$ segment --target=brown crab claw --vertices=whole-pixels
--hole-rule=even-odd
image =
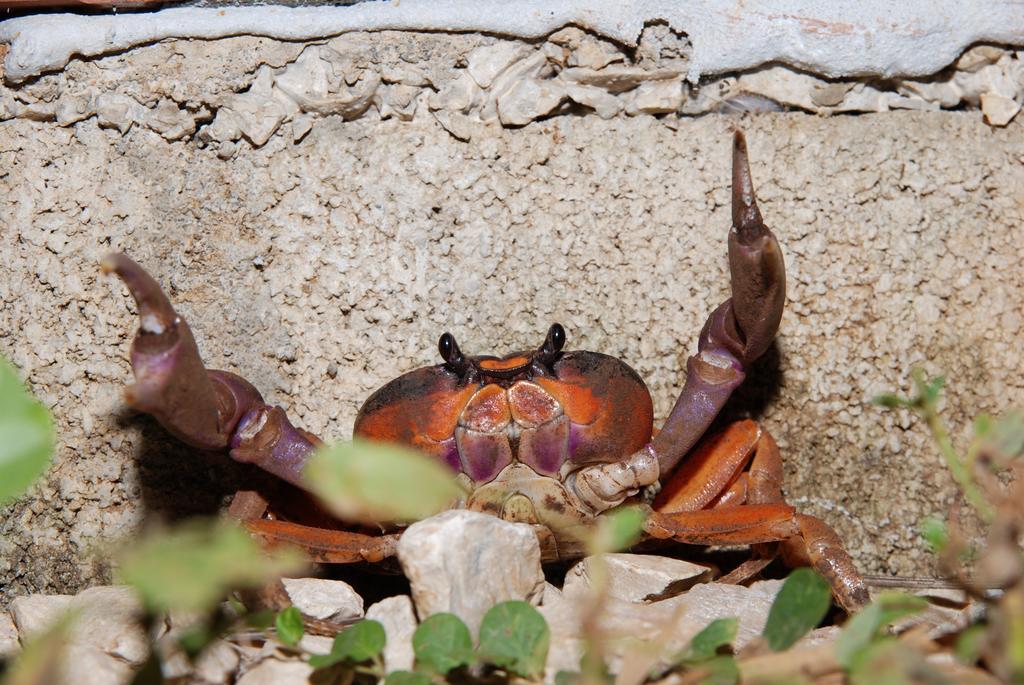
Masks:
[[[176,312],[157,282],[140,266],[123,254],[110,254],[101,263],[102,271],[115,273],[126,285],[138,306],[141,323],[132,344],[131,364],[136,383],[126,390],[126,399],[132,407],[152,415],[170,432],[185,443],[204,450],[230,449],[231,456],[239,461],[251,463],[302,488],[301,472],[307,457],[319,442],[316,437],[294,427],[280,408],[266,405],[260,393],[248,381],[232,373],[205,368],[188,324]]]
[[[781,320],[785,299],[785,268],[781,250],[774,236],[764,223],[757,205],[751,176],[745,139],[741,131],[734,134],[733,149],[732,228],[729,237],[729,257],[732,291],[731,308],[737,330],[730,342],[745,367],[761,356],[774,339]]]
[[[140,266],[123,254],[112,254],[103,259],[101,266],[105,273],[115,273],[127,287],[139,308],[140,326],[132,342],[131,361],[135,384],[126,389],[126,400],[132,407],[152,415],[174,435],[188,444],[204,449],[220,449],[227,446],[227,437],[220,428],[217,398],[187,323],[179,316],[155,280]]]
[[[651,446],[658,458],[661,474],[668,474],[704,433],[732,393],[744,379],[749,366],[771,345],[780,323],[785,299],[785,272],[781,249],[771,231],[764,224],[756,202],[744,135],[738,131],[734,135],[732,150],[732,223],[728,243],[732,296],[710,315],[699,338],[698,353],[689,359],[685,385],[662,431],[652,440]]]

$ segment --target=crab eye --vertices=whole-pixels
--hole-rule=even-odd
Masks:
[[[550,328],[543,344],[540,350],[541,355],[551,362],[551,358],[559,353],[565,344],[566,337],[564,329],[559,323],[554,323]]]
[[[467,366],[467,361],[461,352],[452,334],[445,332],[440,338],[438,344],[439,351],[444,361],[457,372],[461,373],[465,371]]]
[[[448,363],[453,363],[453,353],[457,351],[458,347],[452,334],[445,332],[439,339],[438,347],[441,357]]]

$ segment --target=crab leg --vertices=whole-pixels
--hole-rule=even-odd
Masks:
[[[343,564],[361,562],[376,563],[396,554],[398,534],[368,535],[354,532],[324,529],[278,520],[259,519],[242,521],[249,531],[269,546],[284,544],[303,549],[311,561],[322,563],[334,563]]]
[[[733,544],[745,545],[776,541],[800,534],[796,521],[796,510],[791,506],[777,502],[776,504],[749,505],[734,508],[664,513],[652,511],[645,525],[646,532],[656,539],[671,539],[688,544],[702,545]]]
[[[672,513],[667,514],[651,511],[645,525],[645,531],[653,538],[672,539],[683,543],[705,545],[768,543],[793,538],[803,541],[807,562],[828,580],[837,599],[849,612],[861,608],[869,599],[866,587],[838,537],[827,524],[815,518],[797,513],[793,507],[782,503],[769,504],[754,504],[732,508]]]
[[[651,449],[657,456],[661,474],[669,474],[707,429],[735,388],[743,381],[747,369],[771,344],[781,319],[785,298],[785,271],[781,250],[773,234],[764,224],[756,203],[744,135],[737,130],[733,145],[732,214],[733,227],[728,237],[732,296],[711,314],[699,338],[698,353],[689,359],[684,387],[663,428],[651,443]]]
[[[286,481],[302,487],[301,470],[308,455],[320,443],[316,437],[293,426],[280,408],[266,405],[258,391],[244,379],[232,373],[205,369],[189,326],[175,311],[169,300],[154,279],[136,263],[123,254],[111,254],[102,261],[103,272],[117,274],[125,284],[138,305],[141,323],[132,344],[131,363],[136,382],[126,390],[126,401],[136,409],[151,414],[170,432],[185,443],[204,450],[230,449],[231,456],[239,461],[252,463]]]
[[[711,504],[709,508],[728,508],[741,505],[747,501],[749,486],[749,481],[746,473],[741,473],[729,487],[729,488],[716,498]]]
[[[732,423],[723,431],[705,440],[686,461],[664,484],[654,503],[654,509],[662,513],[700,510],[709,505],[726,492],[742,476],[740,472],[750,460],[762,434],[760,426],[754,421],[746,420]]]

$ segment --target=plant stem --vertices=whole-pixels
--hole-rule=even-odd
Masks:
[[[918,384],[920,393],[918,408],[927,425],[936,444],[951,474],[965,496],[985,523],[991,523],[994,518],[994,511],[981,492],[971,475],[969,469],[954,447],[948,431],[936,408],[934,400],[927,397],[922,390],[924,380],[915,374],[915,380]]]

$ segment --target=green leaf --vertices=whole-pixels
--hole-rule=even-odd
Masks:
[[[421,453],[403,446],[369,441],[355,441],[318,449],[311,458],[303,473],[305,483],[333,512],[344,520],[375,523],[388,522],[409,522],[427,518],[447,508],[464,493],[447,467]]]
[[[426,674],[406,671],[394,671],[386,676],[384,680],[384,685],[431,685],[431,679]]]
[[[427,618],[415,630],[412,641],[417,667],[439,675],[444,675],[454,669],[471,663],[473,659],[472,639],[468,628],[460,618],[451,613],[438,613]]]
[[[918,613],[927,607],[927,601],[923,598],[896,592],[888,592],[880,594],[874,602],[850,619],[845,625],[836,643],[836,657],[840,664],[849,671],[857,661],[863,658],[869,647],[883,636],[883,632],[888,625],[900,618]]]
[[[945,378],[940,376],[930,380],[923,387],[922,396],[926,404],[933,405],[937,403],[942,390],[946,382]]]
[[[890,408],[905,407],[912,407],[916,404],[913,401],[892,393],[886,393],[872,397],[871,401],[874,405]]]
[[[692,639],[688,648],[684,651],[685,655],[684,660],[688,662],[702,661],[715,657],[719,649],[732,643],[736,636],[738,629],[738,618],[733,618],[715,619],[696,635]]]
[[[178,639],[178,643],[181,648],[190,659],[194,659],[208,646],[215,640],[218,636],[207,621],[203,621],[195,625],[186,628],[182,633]]]
[[[485,660],[512,673],[529,678],[536,677],[543,673],[550,642],[550,632],[544,617],[527,602],[514,600],[500,603],[491,608],[484,616],[481,623],[479,641],[479,654]]]
[[[640,540],[646,515],[640,507],[628,505],[618,507],[603,514],[598,520],[598,525],[591,538],[588,542],[589,554],[594,555],[613,552],[628,548]]]
[[[300,641],[304,634],[304,624],[301,612],[295,606],[290,606],[277,614],[275,621],[276,632],[279,640],[284,644],[288,646],[294,646]]]
[[[259,630],[265,630],[275,624],[276,618],[275,612],[271,609],[263,609],[252,612],[244,613],[243,619],[246,626]]]
[[[989,448],[1005,458],[1014,458],[1024,455],[1024,413],[1017,411],[1012,411],[995,421],[985,438]]]
[[[309,658],[309,664],[316,669],[323,669],[343,662],[355,664],[378,658],[386,643],[386,637],[384,627],[380,622],[370,619],[364,619],[354,624],[336,636],[330,653],[325,655],[314,655]]]
[[[700,685],[736,685],[740,680],[740,672],[734,657],[726,655],[715,657],[702,663],[695,669],[701,673]]]
[[[247,587],[258,587],[288,572],[299,570],[305,563],[297,551],[284,549],[266,550],[259,546],[247,533],[231,522],[219,519],[195,519],[163,533],[149,535],[121,555],[119,576],[122,581],[135,587],[146,607],[155,613],[171,610],[206,611],[220,601],[230,590]]]
[[[921,535],[933,553],[941,553],[947,546],[949,542],[949,536],[946,524],[943,520],[932,516],[924,519],[921,524],[920,531]]]
[[[954,655],[959,662],[966,665],[972,665],[976,663],[980,657],[981,652],[986,633],[986,626],[983,624],[974,624],[963,630],[957,638],[954,648]]]
[[[0,357],[0,507],[24,493],[46,470],[50,462],[54,444],[54,433],[51,419],[45,407],[33,398],[21,383],[13,367],[4,359]]]
[[[851,668],[849,682],[853,685],[912,685],[918,683],[945,683],[949,680],[927,663],[922,654],[901,644],[895,637],[889,637],[867,646]]]
[[[974,439],[984,439],[990,436],[995,422],[989,414],[983,413],[976,416],[973,422],[973,435]]]
[[[820,623],[827,613],[831,605],[831,590],[826,580],[812,569],[802,567],[792,572],[784,582],[770,609],[763,633],[771,650],[780,651],[787,649]]]
[[[579,685],[583,680],[582,673],[575,671],[559,670],[555,676],[555,685]]]

